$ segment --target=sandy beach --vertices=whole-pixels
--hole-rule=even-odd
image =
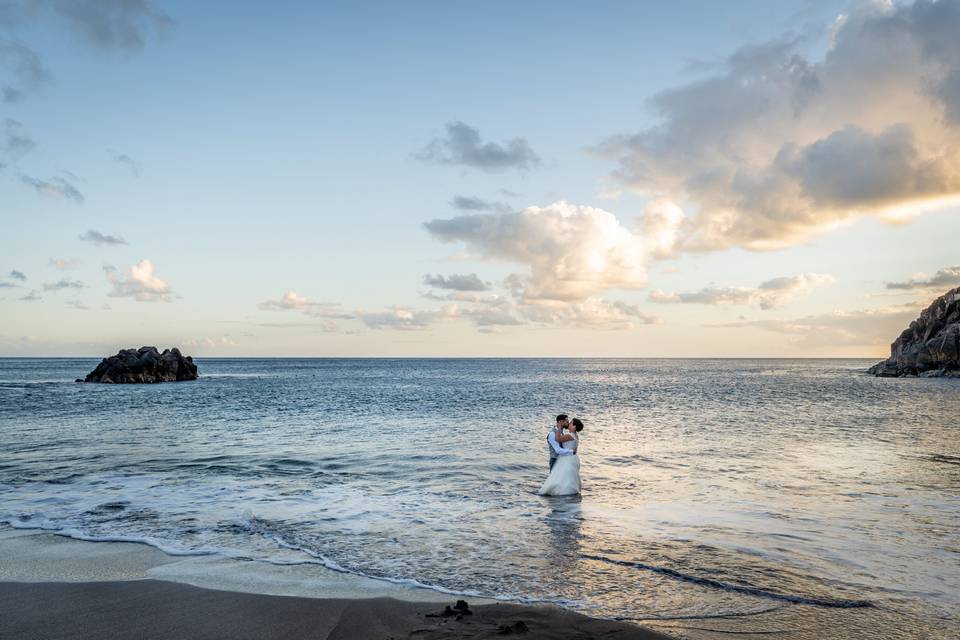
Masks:
[[[231,639],[308,638],[345,639],[382,638],[478,638],[516,636],[536,638],[589,638],[604,637],[652,639],[669,637],[631,624],[593,618],[554,607],[471,601],[467,610],[457,607],[456,598],[444,599],[443,594],[344,575],[314,566],[275,566],[210,556],[175,557],[145,545],[117,542],[85,542],[45,533],[9,531],[0,534],[0,637],[13,640],[61,638]]]

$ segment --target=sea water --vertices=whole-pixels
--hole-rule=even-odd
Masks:
[[[516,359],[201,359],[198,381],[155,385],[101,385],[73,383],[98,364],[96,359],[0,359],[0,527],[45,529],[88,540],[133,540],[177,554],[217,554],[262,563],[304,563],[453,594],[553,603],[594,615],[628,619],[680,634],[779,632],[784,637],[949,638],[960,629],[960,379],[877,379],[864,373],[871,360]],[[580,458],[584,493],[575,497],[540,497],[536,493],[548,470],[546,434],[561,411],[585,420]]]

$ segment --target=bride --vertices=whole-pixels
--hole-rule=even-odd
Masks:
[[[580,461],[578,455],[563,455],[558,457],[549,475],[538,492],[541,495],[557,496],[566,495],[574,495],[580,493],[581,488],[580,473]],[[557,440],[564,449],[571,449],[576,452],[579,445],[579,434],[583,429],[583,423],[579,418],[572,419],[573,432],[557,436]]]

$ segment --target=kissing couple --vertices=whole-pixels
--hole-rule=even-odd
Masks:
[[[547,441],[550,449],[549,474],[538,492],[539,495],[558,496],[579,494],[581,489],[580,470],[580,460],[576,454],[579,444],[579,434],[583,429],[583,422],[577,418],[571,419],[565,414],[559,414],[556,419],[556,426],[551,429],[547,436]]]

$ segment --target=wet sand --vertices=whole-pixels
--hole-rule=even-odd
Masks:
[[[591,618],[552,607],[532,607],[500,603],[470,607],[470,613],[444,613],[447,605],[418,602],[406,602],[390,598],[360,599],[323,599],[252,594],[204,589],[188,585],[150,580],[118,582],[64,583],[0,583],[0,637],[9,639],[94,638],[105,640],[114,638],[165,639],[284,639],[315,638],[351,640],[397,638],[496,638],[512,636],[535,638],[617,638],[647,640],[667,637],[629,624]]]
[[[403,587],[331,572],[317,566],[281,567],[223,558],[170,556],[143,544],[82,542],[48,534],[7,531],[0,535],[0,637],[6,640],[94,638],[101,639],[285,639],[490,638],[616,638],[650,640],[668,637],[629,623],[592,618],[554,607],[520,605],[486,601],[470,602],[467,612],[456,608],[456,599],[433,591]],[[261,591],[312,595],[270,595]]]

